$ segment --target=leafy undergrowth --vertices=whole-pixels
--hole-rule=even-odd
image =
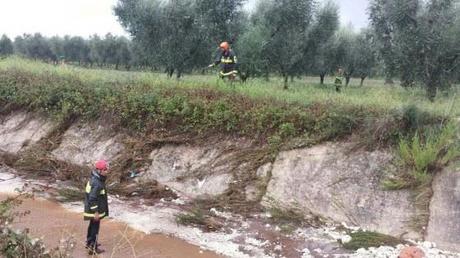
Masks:
[[[377,247],[384,246],[395,246],[402,243],[401,240],[394,237],[374,232],[361,231],[350,233],[351,238],[351,242],[343,243],[344,248],[351,250],[357,250],[361,248]]]
[[[40,239],[34,239],[30,237],[27,230],[23,231],[19,231],[15,230],[10,227],[11,223],[16,219],[23,216],[27,216],[28,212],[19,213],[14,211],[14,209],[22,204],[22,198],[30,198],[30,195],[22,193],[14,197],[10,197],[0,202],[0,256],[8,258],[26,257],[43,258],[58,258],[71,257],[71,253],[75,245],[74,239],[64,239],[61,242],[61,246],[48,250]]]

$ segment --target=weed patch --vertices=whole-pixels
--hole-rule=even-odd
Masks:
[[[386,189],[393,190],[407,188],[414,188],[425,185],[430,185],[433,175],[444,167],[450,162],[460,157],[460,140],[457,135],[458,127],[455,123],[449,123],[440,129],[432,129],[419,134],[418,132],[411,138],[402,138],[399,143],[398,152],[399,174],[395,175],[390,175],[393,177],[384,181],[384,186]]]
[[[70,202],[83,201],[85,197],[85,193],[81,190],[76,189],[72,188],[59,188],[58,190],[57,188],[58,197],[59,201],[66,202]]]
[[[386,235],[374,232],[362,231],[357,231],[359,232],[350,233],[351,241],[347,243],[343,243],[344,248],[351,250],[356,250],[361,248],[365,248],[385,246],[395,246],[402,243],[400,239]]]
[[[311,215],[305,215],[303,211],[292,208],[290,209],[284,209],[277,207],[272,207],[267,210],[270,214],[270,222],[276,224],[280,227],[282,232],[288,234],[292,233],[296,229],[300,227],[319,227],[325,223],[325,221],[322,217],[315,215],[309,214]]]
[[[214,217],[210,216],[208,212],[197,206],[194,206],[189,212],[185,213],[181,213],[176,215],[176,222],[179,224],[188,226],[192,225],[195,226],[199,226],[204,232],[216,231],[222,228],[222,223],[218,222]]]

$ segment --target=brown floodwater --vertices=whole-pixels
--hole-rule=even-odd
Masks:
[[[99,237],[99,242],[102,248],[105,252],[97,257],[129,258],[127,257],[158,258],[168,257],[175,258],[206,258],[223,257],[211,252],[202,250],[198,247],[176,238],[158,234],[148,234],[132,229],[125,224],[117,221],[104,219],[101,223],[101,227]],[[12,226],[19,229],[29,228],[31,237],[42,237],[47,247],[53,248],[59,246],[59,241],[64,238],[71,236],[78,242],[73,252],[73,257],[90,257],[84,249],[84,246],[88,222],[84,221],[81,214],[69,211],[57,204],[47,200],[27,199],[15,210],[20,211],[30,211],[29,215],[17,219]],[[7,196],[0,194],[0,199],[4,200]]]

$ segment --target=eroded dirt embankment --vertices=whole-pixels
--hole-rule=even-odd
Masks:
[[[28,177],[39,175],[49,183],[62,187],[73,186],[79,188],[87,175],[94,160],[102,158],[112,161],[113,174],[110,183],[114,210],[113,216],[146,233],[160,233],[171,234],[208,249],[233,257],[302,257],[307,254],[317,258],[329,255],[351,255],[336,242],[342,232],[335,232],[335,225],[342,222],[365,229],[384,233],[399,237],[423,239],[422,228],[413,228],[411,220],[417,213],[413,195],[408,191],[382,191],[381,179],[386,170],[393,169],[391,150],[368,151],[363,149],[354,149],[351,143],[325,143],[315,146],[271,153],[270,146],[259,146],[246,139],[202,139],[198,142],[186,138],[155,135],[134,136],[122,131],[114,131],[104,121],[89,123],[75,121],[71,124],[56,126],[46,118],[35,114],[16,112],[3,117],[0,126],[0,148],[3,162],[17,169],[18,173]],[[189,211],[197,205],[208,216],[219,223],[219,232],[203,232],[196,228],[180,226],[175,223],[175,215]],[[273,222],[271,210],[274,206],[281,212],[293,209],[302,214],[304,219],[314,226],[286,232]],[[452,232],[459,223],[445,223],[435,218],[446,213],[451,221],[460,220],[454,216],[460,209],[460,205],[442,205],[454,210],[450,213],[432,212],[430,219],[441,223],[436,224],[436,232]],[[432,240],[452,250],[460,250],[460,245],[431,232]],[[455,179],[460,173],[447,173]],[[317,223],[332,226],[319,228]],[[455,192],[457,184],[448,188]],[[437,189],[448,189],[441,186],[434,188],[436,194]],[[448,171],[454,171],[459,169],[451,166]]]

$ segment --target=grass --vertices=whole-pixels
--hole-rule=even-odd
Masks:
[[[344,248],[351,250],[357,250],[361,248],[377,247],[384,246],[395,246],[401,244],[401,240],[397,239],[397,238],[375,232],[361,231],[356,232],[350,233],[352,240],[347,243],[343,243]]]
[[[185,225],[205,225],[205,220],[206,216],[204,211],[202,209],[198,208],[194,207],[196,208],[191,209],[191,211],[187,213],[181,213],[176,215],[176,221],[178,224]]]
[[[223,225],[214,218],[209,215],[207,211],[203,210],[201,207],[195,206],[189,212],[176,214],[176,223],[179,224],[189,226],[197,226],[206,232],[216,231],[222,228]]]
[[[392,178],[383,182],[386,189],[393,189],[414,188],[425,185],[429,185],[432,179],[433,175],[451,162],[460,158],[460,140],[458,136],[458,125],[452,122],[440,128],[429,128],[429,130],[418,132],[411,138],[402,138],[399,143],[398,150],[398,161],[400,169],[397,175],[392,175]]]
[[[67,188],[60,188],[56,191],[58,191],[59,200],[63,202],[73,202],[80,201],[84,200],[85,196],[85,194],[81,189]]]
[[[285,210],[277,207],[273,207],[268,210],[271,216],[270,221],[276,224],[280,227],[282,233],[290,234],[291,233],[298,228],[306,224],[306,219],[304,214],[300,211],[292,209]]]
[[[403,122],[399,114],[411,102],[420,112],[427,114],[423,123],[430,124],[459,114],[459,102],[449,97],[439,97],[433,104],[424,98],[424,91],[420,89],[412,89],[408,90],[397,87],[383,87],[379,81],[372,81],[371,85],[363,87],[352,85],[344,90],[343,94],[336,94],[332,85],[321,86],[308,77],[295,80],[291,85],[289,90],[282,90],[282,80],[275,77],[268,82],[263,79],[254,79],[245,84],[226,85],[214,76],[208,75],[190,75],[181,80],[167,79],[165,75],[155,73],[94,70],[68,66],[57,66],[15,58],[8,58],[0,62],[0,103],[5,107],[26,109],[45,112],[62,121],[72,117],[95,119],[105,115],[112,118],[114,123],[136,131],[147,131],[160,128],[203,135],[218,133],[236,134],[261,139],[266,143],[270,138],[283,140],[299,137],[314,138],[314,142],[336,139],[360,131],[365,128],[374,128],[378,120],[388,117],[394,117],[390,132],[400,131]],[[393,136],[385,135],[383,141]]]
[[[415,88],[407,89],[397,86],[384,86],[382,80],[368,80],[363,87],[358,86],[359,79],[354,79],[342,95],[335,93],[332,78],[325,79],[331,83],[324,86],[318,84],[319,79],[314,77],[301,77],[290,84],[290,90],[282,90],[283,78],[273,77],[267,82],[264,78],[253,79],[244,84],[235,83],[235,87],[228,87],[221,82],[213,75],[187,75],[183,80],[168,79],[165,74],[141,72],[132,72],[108,70],[95,70],[69,66],[60,67],[18,58],[8,58],[0,62],[0,70],[16,69],[37,74],[44,74],[49,73],[63,77],[77,77],[84,83],[96,84],[100,83],[129,84],[137,83],[159,87],[168,87],[173,85],[180,88],[190,89],[211,87],[225,93],[240,93],[246,96],[257,98],[264,98],[269,97],[278,101],[307,105],[318,102],[360,105],[380,109],[392,109],[404,106],[408,104],[414,104],[423,111],[443,115],[450,111],[452,116],[460,116],[460,104],[458,100],[459,90],[457,86],[449,97],[441,93],[433,103],[426,99],[425,89]]]
[[[437,128],[429,128],[425,130],[420,129],[411,137],[401,138],[397,150],[397,170],[389,175],[383,182],[383,187],[388,190],[398,190],[408,188],[412,189],[413,197],[416,210],[411,222],[413,230],[419,231],[423,234],[428,224],[430,211],[429,210],[430,202],[433,192],[431,186],[434,175],[439,172],[450,163],[457,161],[460,157],[460,149],[459,126],[455,122],[451,122],[445,125],[441,125]]]
[[[301,227],[319,227],[325,224],[326,220],[318,215],[310,214],[305,214],[302,210],[294,208],[285,209],[277,206],[273,206],[268,209],[268,211],[271,215],[270,222],[275,224],[279,226],[281,230],[281,232],[286,234],[290,234],[298,228]]]

